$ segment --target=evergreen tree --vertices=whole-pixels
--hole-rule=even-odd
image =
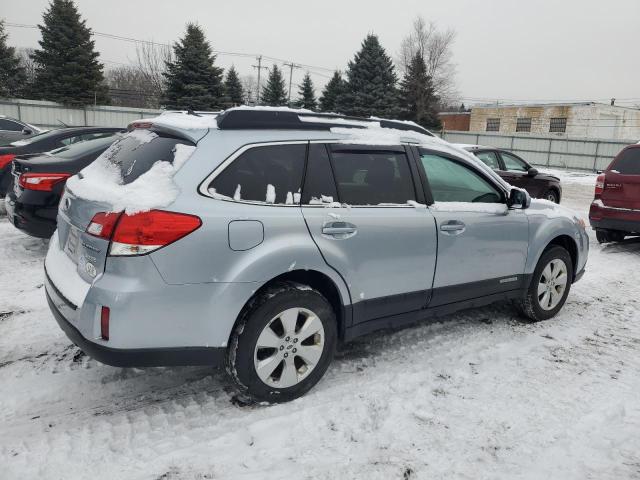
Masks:
[[[104,81],[103,66],[98,60],[99,54],[95,50],[90,28],[86,26],[72,0],[52,0],[43,16],[43,25],[37,25],[43,38],[38,42],[41,48],[33,52],[32,57],[36,65],[36,74],[33,91],[38,93],[40,98],[71,105],[84,105],[96,102],[101,104],[108,103],[107,89]]]
[[[431,77],[427,75],[426,65],[422,56],[418,53],[412,59],[408,66],[404,77],[400,85],[399,100],[401,118],[412,121],[426,128],[440,128],[441,123],[437,115],[436,106],[439,98],[435,95]]]
[[[270,106],[285,106],[287,103],[287,96],[284,79],[281,70],[274,64],[271,70],[270,70],[266,85],[263,88],[261,95],[261,103]]]
[[[465,112],[466,110],[465,104],[463,103],[462,102],[459,108],[460,113],[461,112]]]
[[[297,104],[300,108],[303,108],[311,110],[315,110],[317,107],[317,101],[315,96],[315,92],[314,88],[313,83],[308,72],[307,72],[303,79],[303,81],[299,88],[298,95],[299,93],[299,98]]]
[[[167,70],[163,74],[167,80],[164,102],[166,107],[170,109],[183,109],[202,110],[219,109],[223,103],[223,69],[214,65],[216,56],[212,54],[211,47],[200,26],[189,22],[187,26],[185,36],[173,45],[175,60],[166,62]]]
[[[243,87],[237,72],[234,66],[231,66],[227,72],[225,82],[225,97],[229,106],[236,106],[244,104],[244,92]]]
[[[319,101],[320,103],[320,109],[324,112],[338,112],[337,103],[339,97],[345,92],[346,84],[342,77],[340,72],[336,71],[330,81],[326,84]]]
[[[398,96],[396,87],[397,79],[392,61],[380,44],[377,36],[369,33],[362,43],[361,49],[349,63],[347,71],[347,84],[344,93],[339,97],[337,107],[343,114],[366,117],[377,116],[393,118],[398,115]]]
[[[20,95],[24,89],[27,80],[25,71],[13,47],[9,47],[6,43],[7,35],[4,30],[4,21],[0,21],[0,97],[15,97]]]

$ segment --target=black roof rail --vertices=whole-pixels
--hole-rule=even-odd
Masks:
[[[434,136],[429,131],[420,126],[400,121],[381,119],[356,117],[330,113],[302,112],[280,110],[248,109],[234,109],[223,112],[216,118],[218,128],[222,130],[249,129],[279,129],[302,130],[329,130],[334,127],[355,128],[367,128],[366,123],[379,123],[380,127],[416,132],[428,136]],[[313,121],[314,117],[320,121]]]

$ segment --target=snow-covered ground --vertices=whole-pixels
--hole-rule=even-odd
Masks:
[[[609,479],[640,478],[640,241],[632,239],[616,245],[599,246],[593,241],[587,273],[572,289],[566,306],[557,318],[538,324],[521,323],[507,304],[451,315],[444,322],[366,336],[344,347],[320,384],[303,398],[285,405],[244,407],[234,405],[224,373],[203,367],[183,368],[122,369],[104,366],[82,355],[62,334],[47,309],[42,286],[42,262],[47,244],[14,230],[4,217],[0,219],[0,479],[117,478],[154,479],[272,478],[461,479]],[[586,215],[594,187],[565,179],[563,203]]]

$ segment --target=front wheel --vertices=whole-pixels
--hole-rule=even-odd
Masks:
[[[337,341],[336,319],[332,306],[321,293],[307,286],[288,282],[273,286],[254,299],[242,315],[232,334],[227,354],[227,369],[240,393],[249,401],[284,402],[295,399],[310,390],[323,376],[333,357]]]
[[[550,189],[544,193],[543,198],[554,203],[559,204],[559,196],[558,192],[552,189]]]
[[[530,285],[525,297],[519,301],[519,308],[522,314],[531,321],[540,321],[554,317],[563,306],[569,293],[573,277],[573,266],[571,258],[567,250],[559,246],[553,246],[543,253],[534,272]]]

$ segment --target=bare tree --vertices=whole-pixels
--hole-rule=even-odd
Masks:
[[[152,85],[148,84],[145,76],[137,66],[122,66],[116,68],[110,69],[106,72],[105,77],[109,90],[109,94],[113,105],[141,108],[158,108],[158,97]]]
[[[253,75],[244,75],[240,77],[245,97],[245,105],[255,105],[258,86],[257,83],[257,78]]]
[[[436,95],[440,98],[441,103],[449,103],[458,96],[455,80],[456,67],[453,61],[452,46],[456,36],[455,30],[451,29],[441,31],[435,22],[426,22],[422,16],[418,16],[414,21],[412,31],[402,41],[397,61],[401,71],[405,72],[412,59],[419,53],[423,58],[427,67],[427,74],[431,77]]]
[[[167,68],[167,63],[173,61],[173,54],[170,45],[150,42],[139,42],[136,47],[136,51],[137,61],[136,66],[141,77],[155,98],[154,106],[160,106],[165,86],[165,78],[163,74]]]
[[[33,92],[31,90],[31,86],[33,85],[36,75],[36,64],[31,56],[35,49],[31,48],[20,47],[16,49],[17,53],[20,63],[24,69],[26,77],[26,84],[24,86],[22,94],[26,96],[30,97]]]

